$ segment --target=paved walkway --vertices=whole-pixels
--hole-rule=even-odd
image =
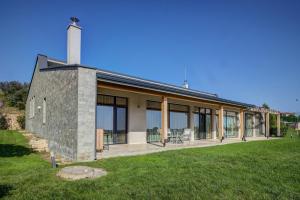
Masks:
[[[157,143],[137,144],[123,144],[111,145],[109,146],[109,150],[105,150],[101,153],[97,153],[97,159],[109,158],[113,157],[126,156],[140,155],[171,150],[189,148],[197,148],[213,146],[229,144],[233,143],[237,143],[244,142],[240,139],[225,139],[221,144],[220,140],[206,139],[208,140],[196,140],[192,142],[184,142],[184,144],[177,144],[167,143],[166,147],[163,147],[161,143]],[[264,137],[254,137],[252,138],[247,138],[247,142],[250,141],[267,140],[274,139],[278,139],[276,138],[270,138],[268,139]]]

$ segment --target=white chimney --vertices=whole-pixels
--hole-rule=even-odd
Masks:
[[[80,64],[81,52],[81,27],[76,24],[79,22],[79,19],[75,17],[71,17],[71,23],[68,27],[67,30],[67,64]]]

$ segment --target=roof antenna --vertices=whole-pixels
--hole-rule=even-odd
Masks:
[[[187,67],[185,67],[185,76],[183,86],[184,88],[188,89],[189,87],[187,80]]]

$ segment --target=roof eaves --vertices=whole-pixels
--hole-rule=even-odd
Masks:
[[[101,73],[97,73],[97,78],[101,80],[102,81],[129,86],[134,87],[153,90],[154,91],[165,92],[183,96],[187,96],[200,99],[206,100],[223,103],[238,106],[248,108],[248,107],[252,107],[255,105],[247,104],[243,103],[229,100],[213,96],[207,95],[201,93],[197,93],[193,91],[186,90],[181,89],[181,90],[166,86],[162,86],[154,85],[147,83],[139,81],[135,81],[128,79],[106,74]]]
[[[190,89],[188,89],[174,85],[165,83],[162,82],[145,79],[139,78],[140,77],[130,76],[125,74],[113,72],[108,70],[97,69],[97,72],[103,74],[105,74],[113,76],[117,76],[122,78],[129,79],[137,81],[140,81],[152,84],[168,87],[171,87],[175,89],[198,93],[205,95],[217,97],[217,94],[210,93],[196,90]]]

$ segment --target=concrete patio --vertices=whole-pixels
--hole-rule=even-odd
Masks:
[[[231,139],[225,139],[221,144],[220,140],[207,139],[205,140],[198,140],[192,141],[190,142],[186,141],[182,144],[183,143],[179,144],[167,143],[166,147],[165,147],[160,143],[135,144],[121,144],[111,145],[109,146],[109,150],[104,150],[104,151],[100,153],[99,151],[97,154],[97,159],[109,158],[113,157],[126,156],[140,155],[171,150],[181,149],[188,148],[197,148],[215,146],[219,145],[223,145],[235,143],[238,143],[245,142],[240,139],[234,138]],[[277,139],[279,138],[271,138],[267,139],[266,137],[253,137],[251,138],[246,138],[247,142],[252,141],[261,141],[265,140]]]

